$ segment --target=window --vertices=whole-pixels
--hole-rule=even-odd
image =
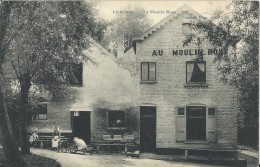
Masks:
[[[215,108],[208,108],[208,116],[215,117]]]
[[[156,79],[156,63],[154,62],[142,62],[141,65],[141,80],[144,81],[155,81]]]
[[[74,117],[79,117],[79,111],[74,111],[73,114]]]
[[[123,41],[123,48],[125,54],[132,46],[132,39],[130,35],[128,34],[124,34]]]
[[[108,127],[113,128],[121,128],[125,127],[126,124],[124,123],[126,122],[125,119],[125,112],[123,111],[108,111]]]
[[[47,102],[43,102],[41,103],[35,107],[33,116],[33,120],[46,120],[47,118]]]
[[[190,28],[191,24],[189,23],[183,23],[182,26],[182,34],[187,34],[191,33],[191,26]]]
[[[206,140],[206,107],[202,106],[187,106],[186,108],[187,112],[186,123],[187,135],[186,133],[187,140]]]
[[[216,118],[217,112],[215,107],[208,107],[208,108],[204,105],[191,105],[193,106],[179,107],[177,108],[176,115],[177,120],[176,121],[176,141],[180,141],[189,143],[194,141],[199,142],[197,141],[206,142],[204,141],[211,142],[215,142],[217,141],[216,128],[217,128],[216,123],[217,123]]]
[[[186,82],[187,84],[198,83],[204,83],[205,85],[206,81],[206,62],[204,61],[190,61],[186,62]]]
[[[184,108],[183,108],[178,108],[178,115],[186,115],[184,114],[185,110]]]
[[[83,84],[83,63],[79,63],[79,64],[74,63],[73,65],[73,69],[71,74],[68,79],[69,79],[69,84],[72,86],[82,86]]]

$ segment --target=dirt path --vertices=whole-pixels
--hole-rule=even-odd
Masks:
[[[48,157],[57,160],[62,166],[63,167],[128,167],[132,166],[141,167],[191,167],[218,167],[220,166],[207,165],[182,162],[166,161],[161,160],[143,159],[142,158],[138,159],[134,158],[126,157],[119,155],[104,155],[96,154],[90,155],[88,154],[84,155],[80,154],[60,153],[44,149],[31,149],[32,153],[39,155]]]

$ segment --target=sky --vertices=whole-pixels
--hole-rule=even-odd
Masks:
[[[139,6],[143,7],[147,12],[148,10],[149,17],[153,20],[153,24],[157,23],[159,21],[165,17],[169,15],[170,14],[166,12],[168,11],[174,11],[180,7],[185,4],[189,6],[204,16],[209,18],[211,16],[212,12],[218,9],[222,9],[225,10],[227,5],[230,4],[230,1],[217,0],[215,1],[206,0],[194,1],[182,0],[184,1],[169,1],[171,0],[165,1],[152,0],[140,1],[126,1],[108,0],[100,1],[96,7],[99,12],[100,17],[102,17],[108,20],[110,20],[116,17],[119,13],[116,13],[116,11],[124,10],[128,7],[132,8],[135,6]],[[157,11],[157,13],[153,13],[149,12],[152,10]]]

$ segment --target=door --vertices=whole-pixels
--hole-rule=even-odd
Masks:
[[[142,152],[155,152],[156,146],[156,107],[141,106],[140,109],[140,148]]]
[[[74,114],[73,117],[73,135],[74,137],[78,137],[82,139],[87,143],[85,144],[90,144],[91,135],[90,122],[90,112],[80,111],[79,114]]]

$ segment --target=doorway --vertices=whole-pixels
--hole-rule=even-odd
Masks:
[[[187,140],[206,140],[206,107],[204,106],[187,106],[186,111],[187,109],[187,115],[186,124],[187,132],[186,134]]]
[[[156,150],[156,107],[146,106],[141,106],[140,109],[140,148],[142,152],[155,152]]]
[[[91,136],[90,119],[90,112],[82,111],[73,111],[75,112],[79,112],[73,115],[73,127],[72,131],[73,133],[73,137],[78,137],[82,139],[87,143],[85,144],[90,144]]]

